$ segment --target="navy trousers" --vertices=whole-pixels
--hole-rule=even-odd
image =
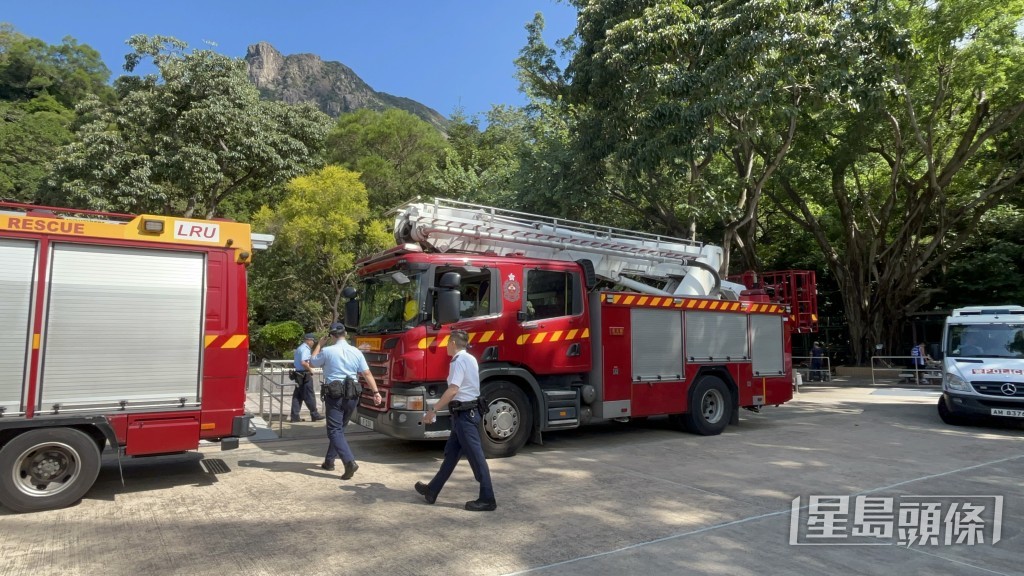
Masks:
[[[427,486],[431,494],[438,495],[456,467],[463,454],[467,457],[476,480],[480,483],[479,500],[494,502],[495,498],[488,467],[482,448],[480,434],[481,413],[478,409],[452,412],[451,421],[452,429],[444,450],[444,459],[439,470]]]
[[[292,421],[297,421],[304,401],[313,419],[319,419],[320,415],[317,408],[316,398],[314,390],[312,374],[304,371],[297,374],[302,378],[296,385],[293,391],[291,411],[290,415]]]
[[[329,445],[325,459],[326,463],[333,464],[336,458],[340,456],[343,463],[353,462],[355,458],[344,435],[344,430],[358,403],[358,399],[346,400],[342,398],[335,399],[325,398],[326,412],[326,427]]]

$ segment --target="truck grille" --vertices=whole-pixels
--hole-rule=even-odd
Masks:
[[[1007,398],[1024,398],[1024,383],[986,382],[972,382],[972,386],[977,393],[996,397]],[[1009,395],[1003,390],[1012,391]]]

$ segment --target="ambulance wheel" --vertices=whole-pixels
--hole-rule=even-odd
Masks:
[[[683,416],[686,428],[693,433],[706,436],[720,434],[728,424],[733,403],[731,395],[725,383],[716,376],[703,376],[697,382],[690,394],[689,412]]]
[[[482,395],[488,406],[487,413],[483,415],[483,433],[481,437],[483,452],[487,458],[497,458],[513,456],[528,441],[533,425],[533,414],[531,404],[523,391],[512,383],[498,380],[485,383],[482,388]]]
[[[28,512],[65,507],[79,500],[94,484],[100,469],[100,449],[95,440],[82,431],[71,428],[40,428],[25,432],[15,437],[0,450],[0,502],[14,512]]]
[[[949,425],[960,426],[965,424],[965,420],[963,416],[956,414],[949,410],[944,396],[940,396],[939,398],[937,407],[939,416],[943,422]]]

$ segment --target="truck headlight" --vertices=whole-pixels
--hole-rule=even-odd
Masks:
[[[966,391],[970,390],[969,383],[957,374],[950,372],[946,372],[944,380],[944,386],[947,390],[956,391]]]
[[[422,411],[424,404],[424,397],[421,395],[402,395],[392,394],[390,397],[390,404],[393,409],[401,410]]]

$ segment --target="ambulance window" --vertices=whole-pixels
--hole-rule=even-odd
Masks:
[[[582,312],[582,299],[576,275],[568,272],[531,269],[526,272],[525,309],[527,320],[535,320],[574,315]]]

